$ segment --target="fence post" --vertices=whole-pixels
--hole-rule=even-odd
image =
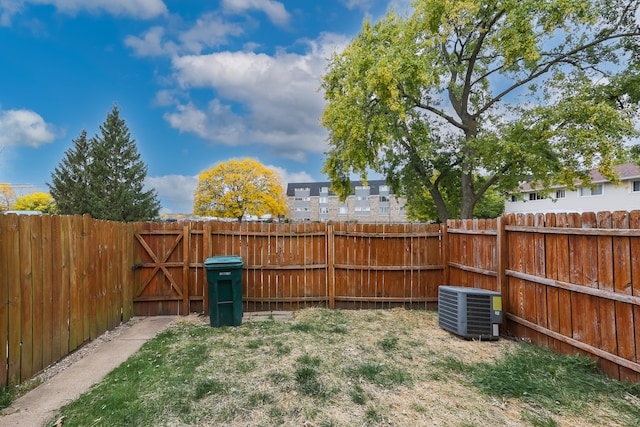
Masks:
[[[505,227],[504,215],[497,218],[497,233],[496,240],[497,263],[496,267],[497,271],[497,291],[501,293],[502,297],[502,305],[503,313],[506,314],[508,310],[509,295],[508,294],[509,290],[506,273],[506,269],[508,268],[508,244],[507,233]]]
[[[327,223],[327,246],[327,268],[328,282],[329,304],[330,309],[335,309],[335,278],[334,255],[334,233],[333,224]]]
[[[448,222],[440,224],[442,240],[441,249],[441,260],[443,267],[443,285],[450,285],[449,280],[449,236],[447,230],[448,226]]]
[[[206,280],[206,269],[204,268],[204,264],[208,258],[212,256],[212,229],[211,225],[209,221],[204,224],[203,231],[203,253],[202,264],[203,267],[202,272]],[[208,287],[208,283],[205,279],[204,283],[203,294],[203,313],[209,313],[209,302]]]
[[[182,273],[183,293],[183,302],[182,300],[183,315],[188,315],[190,310],[189,291],[190,291],[189,276],[189,262],[190,242],[190,238],[191,224],[189,221],[188,225],[183,226],[183,269]]]

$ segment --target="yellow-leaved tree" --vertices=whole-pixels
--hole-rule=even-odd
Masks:
[[[262,216],[269,213],[274,217],[286,213],[286,205],[283,181],[277,172],[252,159],[247,158],[241,161],[235,160],[220,163],[213,167],[202,171],[199,175],[199,181],[194,196],[194,213],[203,216],[214,216],[224,218],[234,218],[240,221],[247,215]]]
[[[0,183],[0,212],[12,209],[16,199],[16,195],[14,190],[10,184]]]
[[[15,202],[14,209],[18,210],[35,211],[39,211],[50,214],[55,213],[56,209],[55,201],[49,193],[39,192],[33,193],[18,197]]]

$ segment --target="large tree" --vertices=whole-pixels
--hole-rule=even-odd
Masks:
[[[625,139],[635,134],[633,125],[638,100],[627,86],[634,81],[632,70],[639,60],[637,11],[639,0],[417,0],[406,17],[392,12],[374,25],[366,20],[360,33],[343,52],[333,55],[322,85],[328,102],[321,121],[329,129],[329,144],[324,171],[329,175],[335,191],[344,198],[349,193],[349,176],[355,172],[364,179],[370,170],[384,174],[397,191],[416,194],[416,185],[425,188],[440,221],[455,216],[472,218],[476,205],[490,189],[503,193],[514,190],[523,180],[538,179],[542,186],[551,182],[573,186],[578,179],[589,184],[589,171],[596,167],[606,178],[615,179],[613,160],[623,152]],[[459,200],[459,213],[451,208]]]
[[[63,214],[84,214],[90,212],[89,195],[90,189],[89,182],[88,169],[91,162],[91,147],[87,137],[86,130],[82,130],[81,134],[77,138],[72,140],[73,145],[65,153],[64,157],[51,175],[51,181],[48,185],[51,195],[55,199],[58,211]]]
[[[40,192],[37,192],[17,197],[14,207],[15,210],[34,211],[38,211],[49,214],[57,213],[56,205],[54,199],[49,193]]]
[[[10,184],[4,183],[0,183],[0,213],[8,210],[12,209],[15,203],[16,198],[16,194],[13,188]]]
[[[241,161],[233,160],[221,163],[200,173],[199,180],[194,196],[194,213],[205,216],[213,216],[225,218],[234,218],[240,221],[247,215],[261,216],[267,214],[274,216],[286,214],[286,204],[283,184],[279,175],[275,170],[268,168],[255,160],[247,158]]]
[[[74,146],[65,153],[66,157],[52,175],[52,182],[49,186],[61,213],[66,214],[89,214],[95,218],[125,222],[151,220],[158,216],[160,205],[154,190],[144,190],[144,183],[147,172],[147,165],[142,161],[135,142],[124,120],[120,116],[119,108],[115,105],[100,128],[100,133],[87,142],[85,131],[74,142]]]

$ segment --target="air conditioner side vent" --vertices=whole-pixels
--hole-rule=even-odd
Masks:
[[[469,339],[492,340],[498,339],[499,333],[499,325],[502,321],[502,306],[501,295],[496,292],[480,289],[450,286],[440,286],[438,297],[438,311],[440,327],[462,337]]]

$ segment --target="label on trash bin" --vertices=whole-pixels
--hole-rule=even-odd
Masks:
[[[230,276],[231,274],[231,272],[227,271],[225,272],[219,272],[219,275],[222,276]]]

